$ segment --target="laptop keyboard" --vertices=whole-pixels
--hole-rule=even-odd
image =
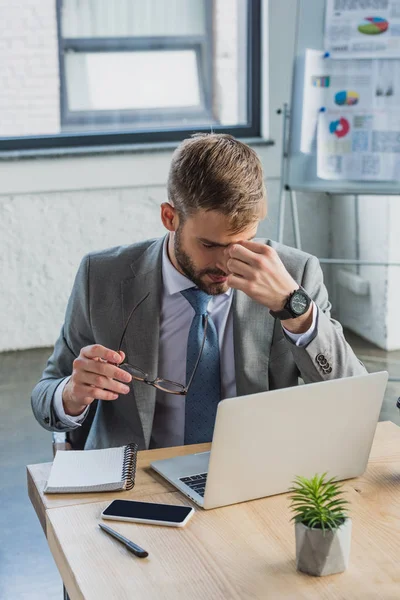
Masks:
[[[206,483],[207,473],[199,474],[180,478],[180,481],[184,483],[190,488],[204,498],[205,487]]]

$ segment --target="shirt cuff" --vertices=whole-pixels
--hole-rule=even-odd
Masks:
[[[287,330],[284,325],[282,321],[282,326],[286,334],[295,345],[299,347],[302,347],[307,345],[313,336],[315,331],[316,326],[317,312],[317,308],[314,302],[312,302],[313,311],[312,309],[313,314],[312,323],[310,327],[306,332],[300,333],[293,333]]]
[[[75,416],[66,415],[63,405],[62,396],[65,385],[69,382],[70,375],[62,380],[56,389],[53,400],[53,407],[55,412],[58,419],[62,424],[66,426],[73,425],[77,425],[81,426],[82,422],[85,420],[87,413],[89,409],[89,405],[82,414]]]

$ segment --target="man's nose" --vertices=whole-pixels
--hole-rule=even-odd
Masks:
[[[225,273],[227,273],[227,264],[228,256],[226,252],[225,253],[225,248],[223,248],[219,250],[217,259],[216,263],[216,267],[221,270]]]

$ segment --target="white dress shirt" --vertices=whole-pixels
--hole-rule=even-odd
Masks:
[[[186,384],[186,364],[187,344],[190,326],[195,313],[193,308],[180,292],[193,286],[193,282],[176,270],[169,259],[167,249],[168,236],[163,246],[162,269],[163,286],[161,304],[159,348],[159,363],[158,372],[150,375],[162,377],[182,384]],[[234,397],[236,393],[233,334],[233,313],[231,309],[233,294],[231,288],[225,293],[213,296],[210,300],[207,310],[216,327],[219,341],[221,374],[221,388],[222,398]],[[152,435],[151,447],[161,447],[184,444],[185,397],[170,394],[157,390],[156,397],[156,407]],[[62,401],[62,391],[70,377],[66,377],[57,388],[54,397],[54,408],[59,420],[66,426],[80,424],[85,418],[88,408],[81,415],[74,417],[65,414]],[[301,334],[294,334],[285,330],[290,339],[299,346],[306,345],[314,332],[316,324],[317,308],[313,302],[313,321],[309,330]],[[136,365],[145,371],[147,365]]]

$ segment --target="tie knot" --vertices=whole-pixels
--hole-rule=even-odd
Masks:
[[[195,311],[196,315],[202,315],[206,314],[207,306],[212,296],[197,288],[189,288],[189,289],[181,291],[181,293],[191,305]]]

